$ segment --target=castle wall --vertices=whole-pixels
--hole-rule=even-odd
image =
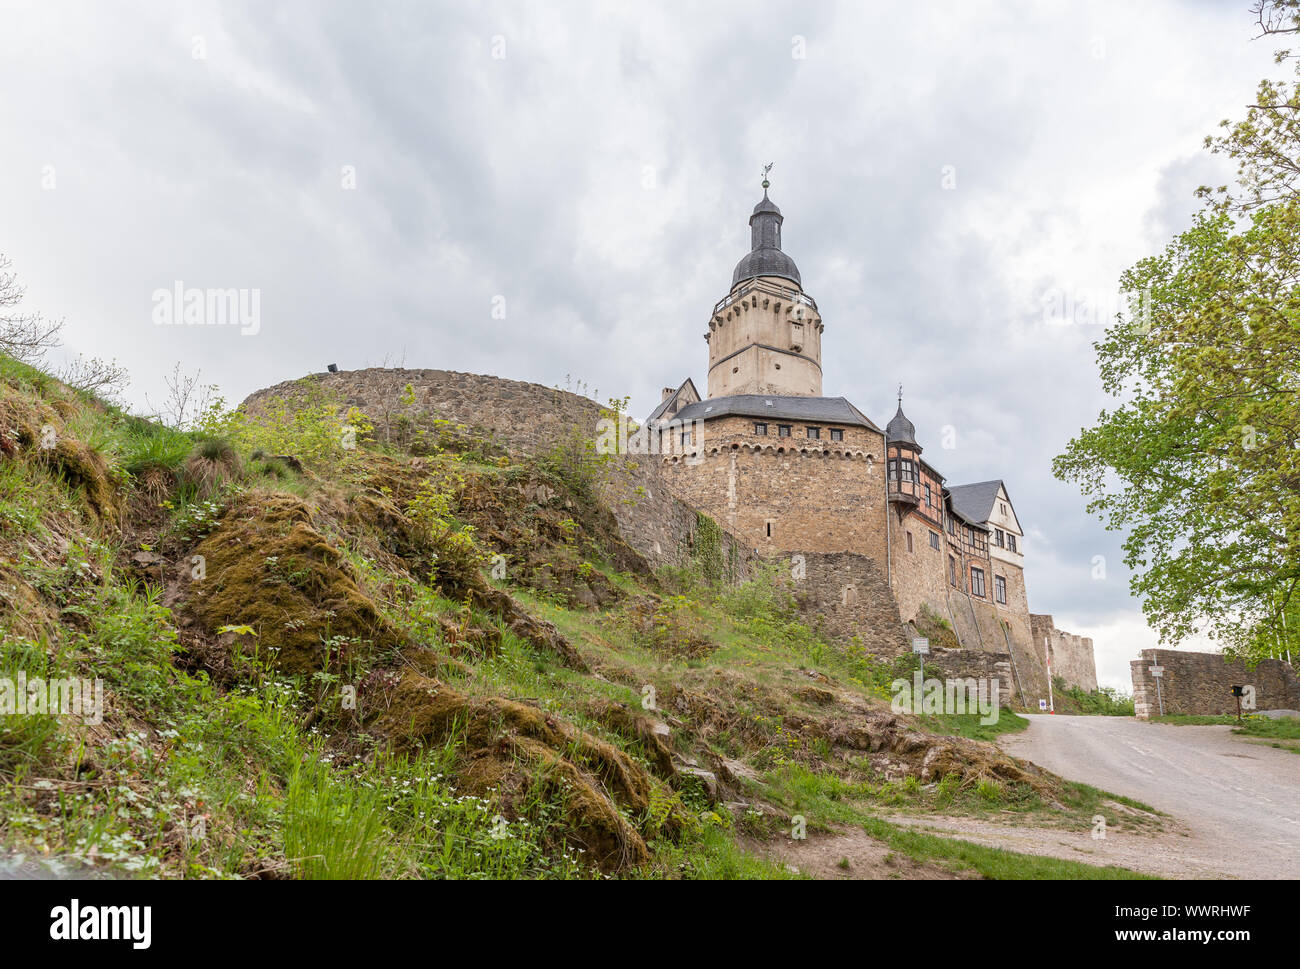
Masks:
[[[879,562],[871,557],[845,552],[826,553],[802,552],[781,557],[790,565],[790,587],[806,620],[821,627],[827,635],[845,642],[857,640],[866,651],[875,655],[892,656],[910,651],[910,637],[899,617],[897,606]]]
[[[1158,714],[1160,698],[1166,715],[1224,715],[1237,713],[1237,702],[1230,689],[1235,685],[1255,687],[1255,710],[1284,709],[1300,709],[1300,681],[1291,667],[1279,660],[1265,658],[1253,670],[1240,660],[1228,661],[1222,654],[1150,649],[1141,651],[1140,658],[1130,663],[1133,686],[1136,717],[1145,719]],[[1153,665],[1164,667],[1158,698],[1156,683],[1148,669]]]
[[[882,435],[863,427],[844,427],[844,441],[808,440],[802,436],[803,425],[795,424],[794,437],[756,436],[751,418],[724,417],[702,423],[692,454],[661,457],[659,461],[674,494],[701,509],[768,558],[787,551],[857,552],[873,559],[883,573],[887,569]]]
[[[893,519],[894,536],[891,545],[893,583],[901,617],[907,623],[926,616],[949,623],[962,650],[1002,656],[1008,667],[1008,687],[1028,708],[1036,708],[1038,698],[1048,698],[1047,678],[1043,659],[1034,648],[1023,570],[1009,563],[967,554],[962,543],[941,532],[940,549],[933,548],[928,537],[933,528],[919,513],[911,512],[900,521]],[[990,574],[984,598],[967,592],[970,565],[976,564]],[[994,578],[999,575],[1007,581],[1007,603],[996,602]],[[948,555],[956,556],[959,587],[949,582]],[[913,533],[912,551],[907,551],[906,532]]]
[[[1007,707],[1017,703],[1019,698],[1015,688],[1010,658],[1008,653],[982,652],[936,648],[932,644],[930,653],[926,658],[926,667],[939,669],[945,678],[956,679],[972,678],[998,681],[998,706]]]
[[[1050,615],[1031,614],[1030,619],[1035,652],[1045,664],[1050,663],[1052,675],[1062,677],[1067,686],[1076,686],[1090,692],[1097,690],[1097,682],[1093,644],[1090,638],[1082,637],[1057,629]]]
[[[892,571],[894,591],[898,601],[900,614],[906,622],[927,611],[934,616],[952,622],[947,605],[947,545],[943,538],[942,527],[929,523],[919,514],[909,513],[900,521],[897,515],[891,512],[891,535],[889,544],[893,566]],[[931,534],[939,535],[939,548],[933,548],[930,538]],[[912,540],[910,552],[907,539],[910,532]]]

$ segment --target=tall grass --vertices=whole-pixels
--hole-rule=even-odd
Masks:
[[[297,877],[308,879],[378,879],[398,874],[392,835],[385,823],[383,797],[378,788],[346,782],[327,765],[316,759],[296,765],[289,778],[284,805],[284,849]]]

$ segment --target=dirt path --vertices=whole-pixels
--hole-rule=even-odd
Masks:
[[[1033,715],[1028,731],[1002,740],[1006,752],[1032,761],[1062,776],[1145,802],[1183,822],[1159,837],[1113,833],[1104,841],[1092,841],[1088,833],[1069,835],[1053,831],[1051,840],[1018,828],[1006,832],[962,830],[981,823],[937,818],[938,826],[952,825],[963,837],[1030,853],[1058,854],[1095,864],[1116,864],[1173,877],[1300,878],[1300,755],[1244,741],[1225,726],[1178,726],[1146,723],[1129,718]],[[1044,850],[1054,842],[1058,850]],[[933,819],[912,823],[933,824]]]
[[[773,843],[754,842],[746,845],[753,851],[812,878],[824,880],[956,880],[979,877],[974,872],[954,872],[940,865],[915,861],[902,853],[893,851],[888,845],[869,836],[862,829],[842,828],[832,833],[810,833],[807,839],[800,841],[784,840]]]

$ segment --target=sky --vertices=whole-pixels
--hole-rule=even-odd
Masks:
[[[1025,531],[1030,608],[1095,641],[1100,682],[1130,691],[1129,660],[1157,642],[1129,591],[1118,536],[1089,516],[1076,487],[1053,479],[1050,460],[1106,406],[1090,346],[1119,307],[1118,276],[1191,223],[1197,186],[1228,182],[1232,170],[1201,147],[1223,118],[1240,118],[1260,78],[1274,76],[1271,39],[1257,39],[1248,0],[1115,2],[743,3],[80,3],[0,1],[0,248],[27,287],[25,307],[64,321],[67,352],[114,359],[133,375],[125,399],[141,412],[165,396],[163,378],[177,363],[235,403],[254,390],[326,367],[404,366],[482,373],[630,399],[642,416],[688,375],[705,387],[707,317],[746,250],[763,164],[773,163],[771,196],[784,211],[783,239],[823,317],[824,393],[846,397],[882,426],[893,413],[898,384],[927,456],[952,484],[1004,478]],[[239,292],[249,313],[244,326],[187,326],[168,295],[176,288]]]

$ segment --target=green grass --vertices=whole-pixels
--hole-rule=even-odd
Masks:
[[[651,879],[750,880],[793,880],[807,877],[789,870],[786,866],[755,855],[744,849],[726,829],[708,824],[681,842],[656,841],[651,843],[654,858],[650,866],[632,877]]]
[[[194,447],[192,435],[147,422],[138,422],[133,431],[122,436],[117,443],[121,465],[128,473],[137,476],[149,470],[176,471],[182,466]]]
[[[1152,876],[1113,866],[1098,866],[1047,856],[1027,855],[903,828],[879,819],[868,819],[861,825],[867,833],[916,861],[944,864],[954,870],[973,870],[989,880],[1154,880]]]
[[[1272,718],[1249,714],[1244,715],[1240,723],[1235,715],[1178,715],[1152,716],[1149,722],[1185,726],[1228,725],[1233,727],[1232,733],[1249,738],[1262,744],[1300,754],[1300,719],[1286,718]]]
[[[959,736],[974,740],[993,741],[1003,734],[1020,732],[1028,728],[1030,720],[1004,708],[999,711],[997,720],[990,724],[981,723],[981,715],[975,713],[959,714],[940,714],[917,716],[918,726],[932,733],[950,736]]]

